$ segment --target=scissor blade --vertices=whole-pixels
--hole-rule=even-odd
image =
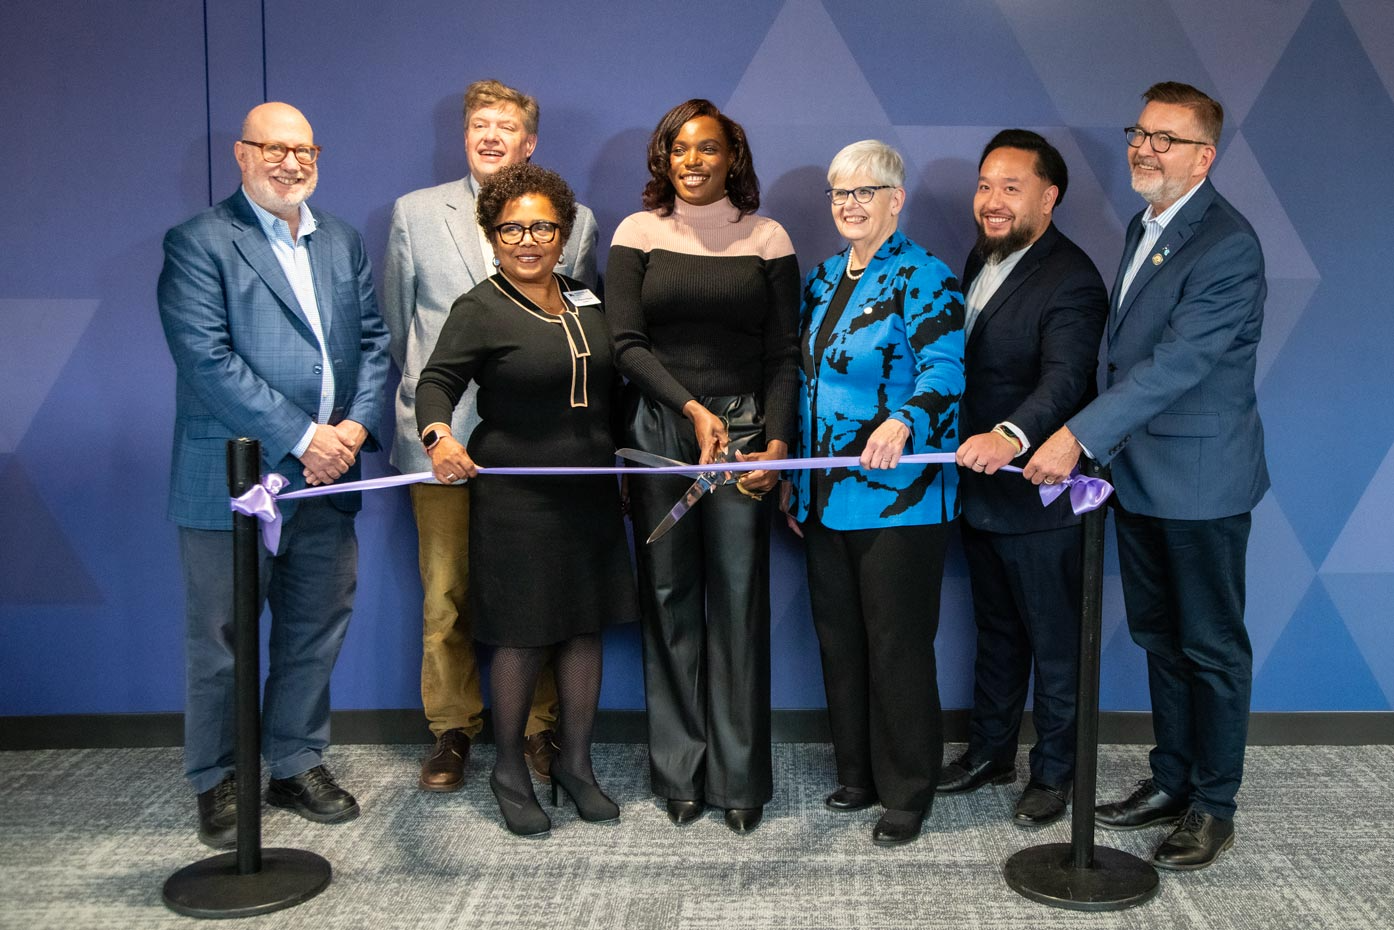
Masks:
[[[687,466],[688,463],[683,462],[641,450],[626,448],[616,450],[616,456],[651,467]],[[705,471],[702,466],[692,465],[690,474],[695,476]]]
[[[694,482],[646,540],[646,544],[651,544],[668,532],[688,511],[699,499],[713,487],[712,483],[704,474]]]

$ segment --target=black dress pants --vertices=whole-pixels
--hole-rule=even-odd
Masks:
[[[630,501],[636,539],[652,791],[662,798],[703,801],[720,808],[754,808],[771,800],[769,535],[771,500],[755,501],[728,484],[704,496],[662,537],[650,545],[643,542],[693,482],[682,476],[635,477],[630,482]],[[627,441],[638,448],[689,463],[698,460],[692,424],[679,414],[641,397],[631,397]],[[764,449],[762,425],[752,397],[698,398],[708,409],[728,419],[732,449]]]
[[[838,782],[846,786],[875,789],[885,809],[930,811],[939,774],[943,737],[934,643],[938,625],[944,556],[950,523],[848,531],[830,530],[813,517],[804,524],[812,613],[819,640]]]
[[[975,623],[977,630],[974,695],[968,749],[971,759],[1011,764],[1015,758],[1024,703],[1034,669],[1033,720],[1038,738],[1030,754],[1031,779],[1058,786],[1069,782],[1073,774],[1079,634],[1082,594],[1082,531],[1078,525],[1019,534],[1002,534],[973,529],[964,521],[960,529],[971,580]]]

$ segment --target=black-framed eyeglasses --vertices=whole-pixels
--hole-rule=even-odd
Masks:
[[[530,234],[535,243],[542,244],[550,243],[556,236],[559,229],[559,224],[548,221],[536,221],[527,226],[517,223],[505,223],[494,226],[493,230],[503,244],[513,245],[521,243],[525,233]]]
[[[1139,148],[1150,138],[1153,151],[1163,153],[1169,150],[1172,145],[1176,143],[1200,145],[1208,145],[1213,144],[1205,141],[1185,139],[1164,131],[1149,132],[1135,126],[1124,129],[1126,139],[1129,146]]]
[[[894,185],[877,185],[873,186],[862,186],[852,189],[831,188],[824,191],[833,205],[841,205],[845,203],[850,195],[858,204],[868,204],[879,190],[894,189]]]
[[[259,148],[265,161],[269,163],[276,164],[282,163],[289,154],[293,154],[297,162],[306,166],[314,164],[323,148],[317,145],[309,145],[289,146],[283,143],[275,142],[256,142],[244,139],[239,141],[245,145],[254,146]]]

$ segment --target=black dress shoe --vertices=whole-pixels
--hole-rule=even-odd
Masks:
[[[729,829],[738,834],[745,834],[751,832],[761,823],[763,815],[763,806],[758,806],[753,808],[734,808],[726,810],[724,820]]]
[[[215,849],[228,848],[236,845],[236,784],[235,775],[229,774],[214,787],[197,795],[197,802],[199,817],[198,837],[201,842]]]
[[[667,799],[666,808],[669,819],[675,824],[681,825],[689,823],[699,818],[705,810],[704,802],[700,800]]]
[[[825,805],[832,810],[840,812],[850,812],[864,809],[876,803],[878,799],[877,793],[874,788],[862,788],[846,786],[840,786],[837,790],[827,796],[824,801]]]
[[[1072,786],[1068,784],[1057,786],[1033,780],[1028,785],[1016,805],[1013,819],[1018,824],[1031,827],[1041,827],[1056,821],[1065,813]]]
[[[989,761],[975,761],[965,753],[957,759],[943,767],[935,791],[945,794],[969,792],[989,783],[996,785],[1010,784],[1016,780],[1015,762],[1000,763]]]
[[[319,765],[290,778],[270,780],[267,795],[267,803],[273,806],[294,811],[309,820],[320,823],[337,823],[356,818],[359,813],[359,805],[350,793],[339,786],[325,766]]]
[[[873,844],[880,846],[893,846],[905,844],[913,841],[919,837],[922,828],[924,817],[924,811],[905,811],[888,809],[882,815],[873,829]]]
[[[426,791],[441,792],[451,792],[457,790],[463,785],[465,768],[471,744],[463,729],[456,728],[445,731],[438,737],[432,752],[422,763],[418,786]]]
[[[1230,848],[1234,841],[1234,828],[1232,820],[1219,819],[1192,806],[1186,810],[1176,827],[1156,851],[1152,861],[1159,868],[1181,871],[1202,869],[1213,863],[1222,852]]]
[[[1156,825],[1173,823],[1188,807],[1187,799],[1174,797],[1157,788],[1153,780],[1149,778],[1138,782],[1138,787],[1130,796],[1122,801],[1102,805],[1095,807],[1095,822],[1106,830],[1131,831]]]

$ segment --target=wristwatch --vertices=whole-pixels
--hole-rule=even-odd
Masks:
[[[435,428],[431,428],[420,437],[428,454],[433,448],[443,437],[450,434],[446,432]]]

